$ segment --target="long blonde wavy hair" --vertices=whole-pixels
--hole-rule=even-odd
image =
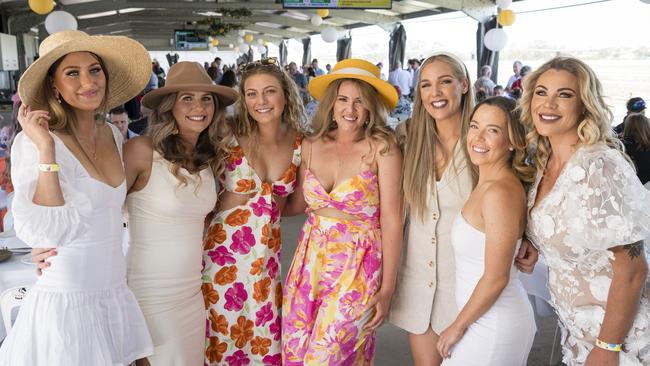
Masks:
[[[337,129],[337,125],[334,119],[333,111],[341,84],[347,81],[354,83],[360,90],[361,98],[361,102],[364,108],[368,110],[368,119],[364,124],[362,134],[357,140],[367,140],[372,151],[372,141],[378,141],[383,147],[379,150],[380,154],[385,154],[389,149],[389,141],[395,141],[392,133],[390,129],[387,125],[388,110],[379,95],[376,89],[366,82],[357,79],[347,78],[335,80],[329,84],[319,103],[317,110],[312,121],[312,126],[313,130],[309,135],[314,138],[319,139],[333,139],[331,132]]]
[[[534,159],[534,166],[538,171],[542,171],[551,153],[551,146],[548,138],[537,133],[532,118],[531,102],[535,91],[535,87],[540,76],[549,70],[563,70],[575,76],[578,82],[580,100],[585,110],[578,124],[577,130],[579,139],[578,145],[590,145],[603,142],[612,148],[623,151],[622,143],[613,133],[611,126],[613,114],[603,99],[602,86],[593,70],[585,62],[573,57],[555,57],[542,65],[524,79],[524,91],[520,103],[521,120],[529,129],[527,136],[528,147],[535,150]]]
[[[219,130],[224,123],[225,117],[224,108],[220,108],[217,97],[213,93],[214,114],[211,122],[207,128],[201,132],[195,147],[188,146],[178,133],[177,124],[173,114],[173,110],[178,93],[171,93],[163,97],[149,118],[149,125],[146,133],[151,136],[153,143],[153,149],[159,153],[165,160],[171,162],[170,171],[179,181],[179,185],[188,185],[187,177],[180,172],[180,168],[184,168],[193,175],[197,174],[203,169],[209,167],[215,176],[220,176],[224,166],[223,160],[219,155],[218,144],[219,140]]]
[[[427,196],[430,184],[436,180],[434,165],[436,161],[435,147],[441,143],[437,130],[436,122],[425,109],[420,93],[419,80],[415,92],[414,104],[412,116],[408,123],[406,139],[404,146],[404,164],[402,185],[404,206],[408,213],[423,219],[426,213]],[[454,55],[446,53],[436,53],[425,60],[419,70],[423,70],[427,65],[439,60],[451,66],[454,76],[459,82],[466,81],[468,88],[461,98],[461,117],[460,124],[461,132],[460,143],[465,140],[469,116],[474,105],[474,101],[470,78],[466,67],[462,61]],[[456,167],[452,157],[443,156],[443,160],[451,159],[454,170]],[[418,74],[421,80],[422,71]]]

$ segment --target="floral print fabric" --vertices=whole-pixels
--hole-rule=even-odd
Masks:
[[[375,334],[362,328],[372,317],[375,310],[365,311],[366,303],[380,289],[382,259],[381,236],[379,225],[379,197],[377,177],[371,171],[364,172],[341,183],[328,194],[310,170],[306,170],[303,187],[309,215],[300,235],[299,244],[287,278],[283,300],[283,366],[320,365],[371,365],[374,356]],[[325,207],[336,208],[359,219],[347,220],[316,215],[313,211]]]
[[[280,213],[273,196],[286,197],[296,188],[296,172],[300,162],[300,137],[295,140],[292,162],[277,182],[263,182],[253,170],[236,140],[232,143],[225,170],[220,179],[223,190],[251,196],[246,203],[218,213],[211,222],[204,243],[203,291],[207,314],[205,365],[227,365],[232,366],[255,365],[281,365],[280,347],[282,291],[280,265]]]
[[[537,180],[528,195],[529,221],[526,234],[539,249],[549,266],[549,287],[552,303],[558,315],[562,327],[563,362],[569,366],[582,365],[591,350],[602,325],[612,274],[611,260],[613,255],[609,248],[644,240],[650,233],[650,193],[641,185],[632,168],[620,152],[601,144],[579,147],[566,165],[548,195],[531,211],[543,172],[538,172]],[[646,284],[635,320],[625,341],[625,349],[620,355],[620,366],[650,365],[650,304],[648,300],[649,291]]]

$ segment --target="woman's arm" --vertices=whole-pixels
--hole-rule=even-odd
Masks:
[[[296,174],[296,187],[294,191],[287,199],[282,212],[282,216],[292,216],[304,213],[304,212],[307,207],[306,203],[304,199],[302,185],[307,162],[310,157],[311,149],[311,142],[304,138],[301,144],[301,163]]]
[[[367,304],[368,309],[375,307],[376,311],[375,315],[364,328],[374,330],[381,325],[388,313],[392,296],[394,291],[403,242],[403,216],[401,191],[402,154],[397,144],[391,141],[387,152],[383,155],[377,152],[378,173],[380,201],[380,220],[382,247],[382,284],[378,292]]]
[[[638,312],[640,297],[644,287],[648,273],[648,265],[644,253],[643,240],[632,244],[617,246],[610,249],[614,255],[614,259],[610,260],[612,264],[613,275],[608,295],[604,318],[598,337],[602,342],[617,344],[623,344]],[[600,365],[607,361],[617,364],[619,356],[619,352],[605,350],[595,346],[587,358],[585,366],[594,365]]]
[[[481,204],[481,212],[484,222],[486,240],[485,245],[485,269],[470,298],[462,309],[454,322],[441,334],[437,347],[442,357],[446,358],[450,357],[450,350],[462,337],[467,328],[490,309],[508,283],[510,270],[513,265],[513,259],[517,241],[521,238],[523,227],[524,205],[524,196],[523,189],[515,198],[512,185],[497,183],[492,184],[485,192]]]
[[[139,136],[128,140],[123,149],[123,157],[127,188],[127,192],[130,193],[143,189],[146,185],[150,177],[153,158],[153,147],[151,138],[147,136]]]

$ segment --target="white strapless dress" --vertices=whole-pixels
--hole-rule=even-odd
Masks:
[[[518,270],[512,265],[509,282],[493,305],[487,312],[468,328],[462,339],[451,349],[451,357],[443,362],[442,366],[494,366],[525,366],[536,332],[536,327],[532,308],[518,276]],[[452,227],[451,238],[456,260],[456,297],[458,308],[462,309],[469,300],[478,282],[484,273],[485,263],[485,234],[472,227],[459,213]],[[521,242],[517,242],[517,249]]]

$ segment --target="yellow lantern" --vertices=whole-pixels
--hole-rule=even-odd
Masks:
[[[215,38],[216,39],[212,39],[211,44],[211,45],[215,47],[219,45],[219,40]]]
[[[498,17],[498,21],[500,25],[505,26],[511,26],[515,21],[516,17],[515,12],[509,9],[503,9],[499,12]]]
[[[52,0],[28,0],[28,4],[31,10],[38,14],[43,15],[50,13],[53,10],[54,6],[54,1]]]
[[[244,40],[249,43],[251,43],[252,42],[254,38],[252,34],[247,34],[246,36],[245,34]]]
[[[329,10],[327,9],[319,9],[315,12],[322,18],[324,18],[328,16],[329,14]]]

